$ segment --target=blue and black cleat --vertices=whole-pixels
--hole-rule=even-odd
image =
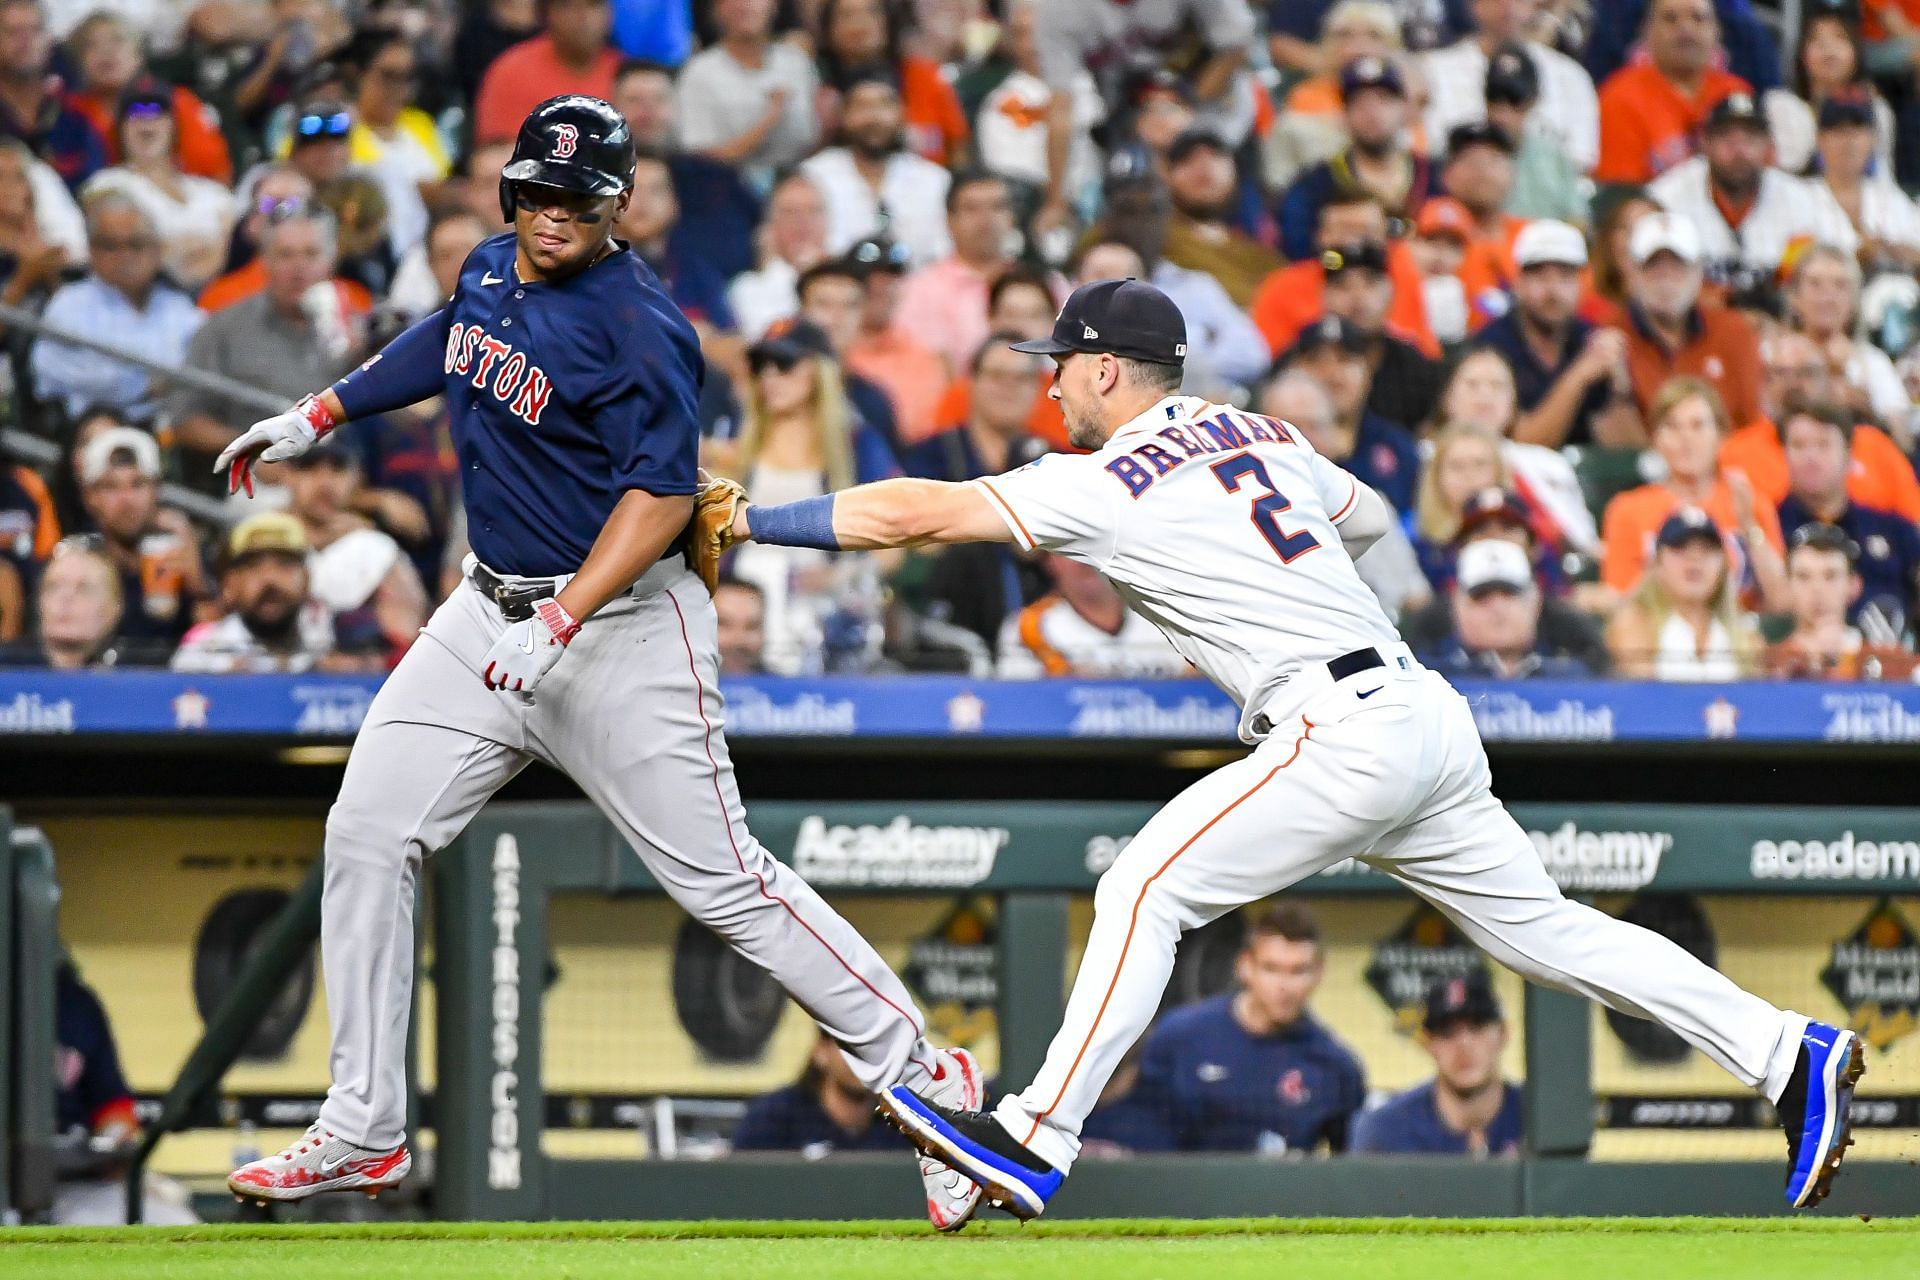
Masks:
[[[1065,1179],[1063,1174],[1017,1141],[992,1115],[983,1112],[957,1111],[931,1103],[904,1086],[894,1085],[878,1094],[879,1113],[898,1128],[922,1153],[949,1165],[981,1185],[989,1202],[1025,1221],[1039,1216]]]
[[[1788,1141],[1789,1166],[1784,1198],[1795,1208],[1812,1207],[1826,1197],[1848,1147],[1852,1146],[1850,1109],[1855,1087],[1865,1070],[1864,1050],[1856,1033],[1813,1021],[1803,1034],[1798,1061],[1775,1109]]]

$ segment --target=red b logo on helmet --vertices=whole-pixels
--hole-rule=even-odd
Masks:
[[[578,137],[578,128],[572,124],[562,123],[554,127],[554,139],[553,156],[557,159],[569,158],[575,153]]]

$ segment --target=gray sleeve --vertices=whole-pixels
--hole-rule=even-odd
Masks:
[[[680,145],[689,151],[700,151],[730,140],[718,125],[721,113],[718,98],[720,87],[717,76],[712,73],[712,61],[705,56],[697,55],[683,69],[676,91]]]
[[[1252,40],[1255,34],[1255,20],[1249,0],[1193,0],[1192,13],[1196,24],[1212,51],[1218,53],[1240,48]]]
[[[205,415],[237,428],[247,424],[232,421],[229,415],[231,407],[224,397],[193,387],[182,384],[173,387],[166,395],[164,403],[165,417],[176,422],[193,415]],[[211,320],[199,328],[189,343],[183,367],[202,371],[219,372],[221,368],[221,323]]]
[[[1084,0],[1052,0],[1037,7],[1034,35],[1042,80],[1055,89],[1070,89],[1079,73],[1085,69],[1085,58],[1092,40],[1092,30],[1086,18]]]

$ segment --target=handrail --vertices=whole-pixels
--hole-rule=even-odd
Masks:
[[[279,994],[287,978],[319,938],[324,861],[316,860],[281,912],[266,929],[262,942],[206,1025],[206,1029],[164,1097],[158,1114],[146,1128],[128,1167],[126,1178],[127,1222],[142,1222],[145,1170],[153,1151],[168,1132],[182,1128],[235,1062],[263,1015]]]

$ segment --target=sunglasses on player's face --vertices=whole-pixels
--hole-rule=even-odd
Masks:
[[[611,208],[611,198],[566,189],[522,182],[514,186],[514,202],[517,209],[528,213],[557,212],[567,219],[587,225],[597,224],[606,217]]]

